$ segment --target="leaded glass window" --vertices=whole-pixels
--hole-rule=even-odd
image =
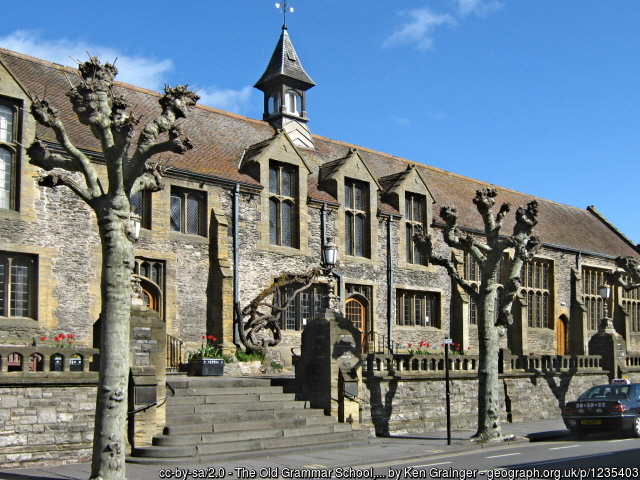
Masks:
[[[0,105],[0,142],[4,142],[9,143],[13,141],[13,123],[14,113],[12,109],[5,105]]]
[[[345,181],[345,249],[347,255],[362,257],[369,257],[369,234],[368,223],[369,215],[368,184],[361,182],[350,180]]]
[[[320,317],[325,311],[327,307],[326,296],[326,285],[316,284],[301,292],[291,301],[283,313],[280,319],[280,327],[284,330],[300,331],[310,322],[315,319]],[[280,301],[280,306],[290,299],[295,292],[301,285],[294,285],[282,288],[277,295]]]
[[[133,210],[133,212],[141,218],[141,224],[142,228],[149,229],[151,228],[151,196],[149,191],[139,191],[133,195],[130,199],[130,204]]]
[[[199,235],[204,235],[205,230],[204,226],[205,222],[204,214],[205,208],[205,193],[197,191],[178,189],[172,189],[170,204],[170,227],[171,231]]]
[[[24,317],[35,318],[35,304],[37,296],[35,274],[36,276],[36,259],[32,256],[2,252],[0,255],[0,316],[7,317]]]
[[[7,209],[15,209],[15,192],[17,164],[18,153],[20,146],[18,123],[19,105],[9,100],[0,98],[0,208]]]
[[[440,295],[432,292],[411,291],[405,290],[398,290],[396,298],[397,302],[396,309],[397,314],[396,325],[422,327],[431,327],[440,328],[440,317],[439,313],[440,305]]]
[[[13,157],[12,152],[5,148],[0,147],[0,208],[8,209],[11,208],[12,188]]]
[[[529,327],[536,328],[550,328],[549,324],[550,312],[550,291],[549,286],[551,283],[550,277],[551,267],[549,262],[542,260],[535,259],[530,262],[524,263],[522,275],[523,293],[527,299],[526,314]]]
[[[269,238],[270,244],[297,248],[298,244],[296,208],[297,204],[297,171],[295,166],[275,162],[271,162],[269,170]]]
[[[606,271],[588,268],[583,268],[582,275],[582,292],[584,306],[586,307],[587,324],[588,330],[597,330],[599,321],[604,318],[604,301],[599,292],[599,287],[605,284],[605,279]]]
[[[406,245],[406,261],[411,264],[426,265],[426,259],[421,256],[413,237],[420,228],[425,229],[425,209],[426,199],[424,196],[411,193],[406,193],[405,200]]]

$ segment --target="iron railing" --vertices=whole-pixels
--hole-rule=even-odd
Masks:
[[[176,372],[180,371],[180,368],[183,363],[183,343],[181,339],[172,336],[168,334],[166,336],[166,368],[167,372]]]

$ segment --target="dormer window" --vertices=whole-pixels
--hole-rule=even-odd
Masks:
[[[293,90],[289,90],[286,94],[286,104],[287,112],[295,115],[302,116],[302,96]]]

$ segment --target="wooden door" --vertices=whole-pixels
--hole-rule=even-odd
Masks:
[[[366,309],[365,305],[359,300],[354,298],[348,299],[345,304],[345,315],[361,333],[361,338],[362,352],[367,353],[367,344],[366,331],[367,333]]]
[[[568,355],[567,328],[567,324],[566,319],[563,315],[557,319],[556,326],[556,349],[558,355]]]

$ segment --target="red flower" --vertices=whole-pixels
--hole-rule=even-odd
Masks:
[[[61,340],[57,335],[55,338],[54,336],[54,341],[59,342]]]
[[[208,340],[212,341],[216,341],[217,340],[213,335],[209,335],[207,336]]]
[[[202,338],[203,339],[207,338],[206,335],[202,335],[201,339]]]
[[[420,343],[420,346],[425,346],[427,345],[425,341],[423,339]]]
[[[44,341],[48,338],[46,337],[41,337],[40,340],[42,341]]]
[[[66,338],[66,335],[64,334],[59,334],[59,338],[62,339]]]
[[[471,350],[471,347],[467,347],[467,350]]]
[[[412,347],[414,345],[412,343],[408,343],[407,345],[408,347]]]
[[[71,339],[75,338],[75,335],[74,334],[70,334],[66,336]]]
[[[430,347],[430,343],[426,343],[425,345],[426,347]]]
[[[443,343],[439,345],[442,347],[443,347],[446,345]]]

